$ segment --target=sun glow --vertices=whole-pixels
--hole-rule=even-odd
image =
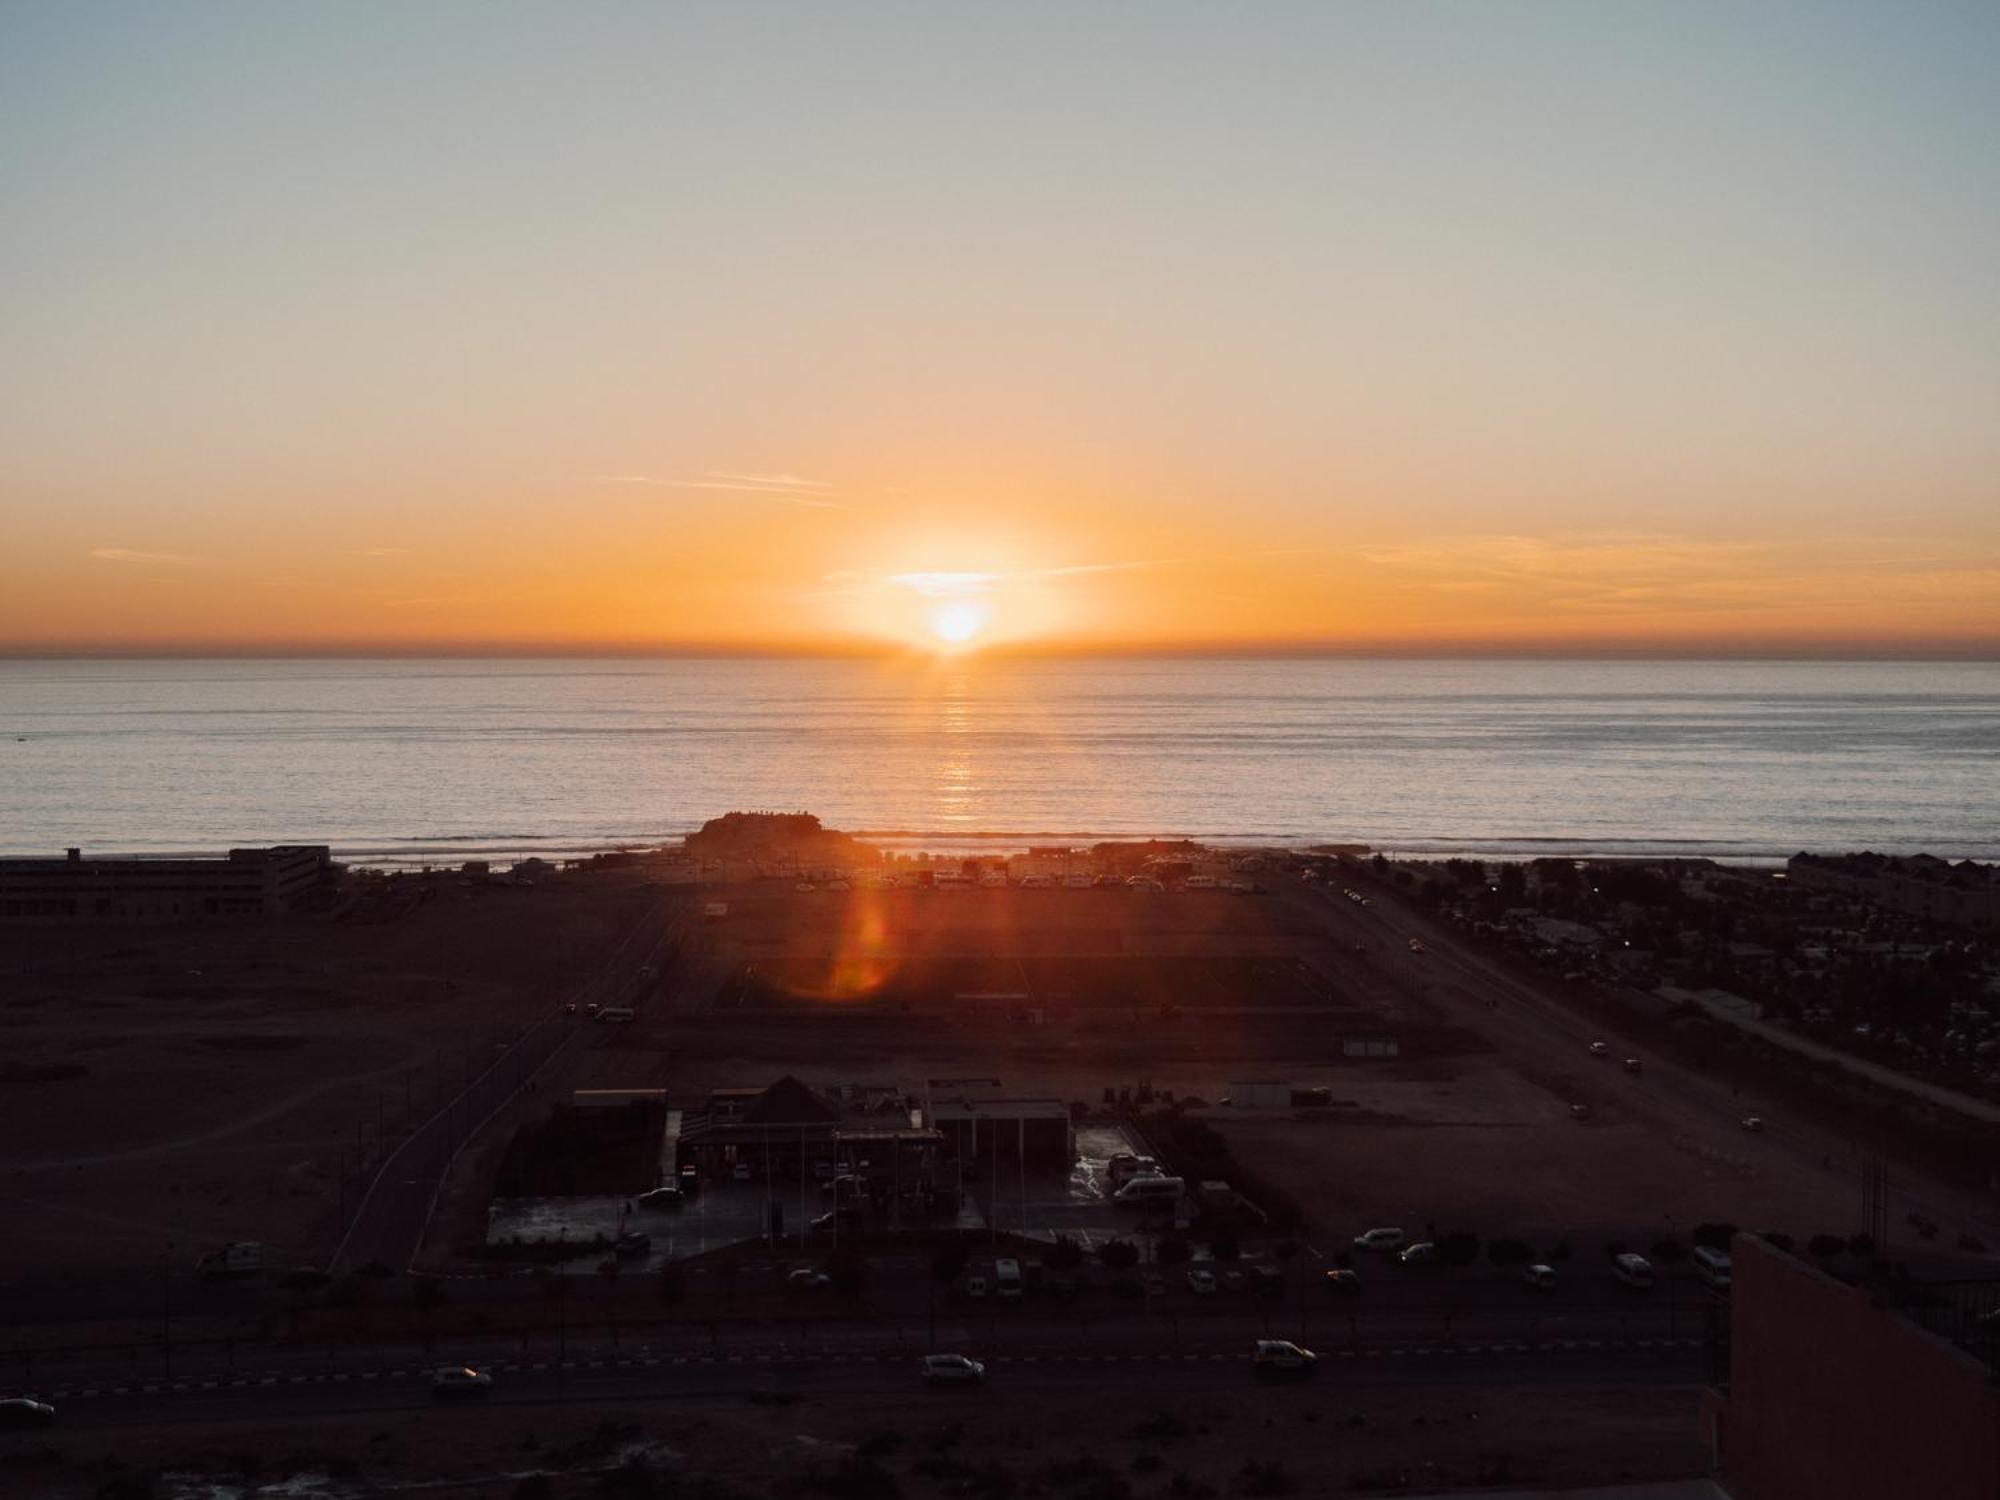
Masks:
[[[974,600],[960,599],[941,604],[931,612],[928,622],[932,634],[940,645],[946,648],[962,648],[972,643],[986,622],[986,609]]]

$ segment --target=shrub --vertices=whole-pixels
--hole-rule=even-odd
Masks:
[[[1438,1243],[1438,1256],[1446,1265],[1465,1266],[1472,1264],[1479,1256],[1480,1240],[1476,1234],[1465,1231],[1453,1231],[1442,1236]]]
[[[1238,1474],[1235,1487],[1238,1493],[1249,1496],[1278,1496],[1293,1493],[1296,1488],[1295,1482],[1287,1470],[1274,1461],[1247,1460]]]
[[[1085,1260],[1085,1251],[1077,1241],[1066,1235],[1058,1235],[1044,1257],[1045,1262],[1049,1269],[1059,1272],[1068,1272],[1077,1269]]]
[[[1138,1250],[1130,1242],[1120,1239],[1111,1239],[1100,1246],[1098,1252],[1101,1263],[1109,1270],[1121,1275],[1129,1271],[1138,1264]]]

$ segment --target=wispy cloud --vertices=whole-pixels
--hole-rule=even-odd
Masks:
[[[201,564],[205,559],[190,555],[156,552],[124,548],[95,548],[90,550],[88,555],[97,559],[121,563],[181,566]]]
[[[1007,583],[1129,571],[1174,565],[1181,559],[1145,559],[1137,560],[1079,564],[1001,572],[950,571],[920,571],[891,574],[839,571],[825,575],[826,581],[837,583],[869,582],[896,585],[933,599],[987,592]]]
[[[1876,598],[1929,596],[1957,600],[1999,578],[1994,558],[1900,544],[1817,541],[1784,548],[1770,543],[1712,541],[1667,534],[1605,532],[1540,536],[1507,534],[1459,537],[1421,545],[1363,549],[1362,561],[1403,575],[1428,591],[1489,600],[1495,606],[1581,615],[1637,615],[1826,609],[1865,591]]]
[[[839,492],[827,483],[789,474],[764,474],[709,470],[699,479],[668,478],[636,473],[606,474],[591,476],[596,483],[701,491],[718,491],[760,495],[785,503],[816,509],[844,510],[852,508],[835,498]]]

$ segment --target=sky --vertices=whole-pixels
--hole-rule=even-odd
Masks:
[[[2000,655],[2000,7],[1987,4],[1722,3],[1038,4],[113,4],[0,1],[0,651],[1163,649]]]

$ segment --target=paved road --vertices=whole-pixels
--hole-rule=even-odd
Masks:
[[[1359,875],[1351,882],[1372,898],[1365,908],[1343,898],[1338,887],[1279,878],[1279,898],[1314,913],[1338,942],[1371,941],[1391,974],[1424,986],[1425,997],[1457,1012],[1456,1019],[1483,1032],[1511,1056],[1538,1061],[1551,1071],[1598,1070],[1588,1083],[1591,1104],[1607,1101],[1668,1131],[1700,1136],[1721,1154],[1758,1159],[1776,1174],[1820,1174],[1839,1192],[1859,1197],[1860,1154],[1855,1143],[1821,1133],[1760,1099],[1652,1052],[1641,1075],[1624,1074],[1614,1059],[1591,1058],[1588,1043],[1608,1034],[1603,1020],[1581,1016],[1547,989],[1518,977],[1508,965],[1469,942],[1456,928],[1405,906],[1378,883]],[[1966,1194],[1919,1171],[1899,1166],[1890,1173],[1890,1232],[1895,1234],[1913,1208],[1945,1225],[1947,1242],[1965,1230],[2000,1244],[2000,1206],[1969,1202]],[[1762,1134],[1750,1135],[1740,1121],[1753,1113],[1769,1121]],[[1421,955],[1406,950],[1411,936],[1426,945]]]
[[[328,1269],[337,1272],[377,1262],[397,1270],[407,1269],[415,1260],[446,1172],[464,1144],[534,1076],[576,1043],[584,1031],[581,1014],[565,1016],[557,1004],[541,1017],[518,1042],[437,1113],[396,1146],[377,1173]],[[568,999],[580,1006],[628,1003],[644,986],[643,971],[656,967],[686,921],[686,896],[667,894],[641,916],[600,971]]]
[[[923,1391],[915,1370],[921,1346],[859,1348],[768,1343],[716,1351],[638,1347],[566,1358],[492,1360],[494,1407],[662,1400],[735,1404],[751,1394],[777,1390],[832,1395],[908,1392],[913,1399],[948,1400],[961,1393]],[[247,1420],[306,1422],[333,1415],[409,1409],[432,1405],[425,1370],[439,1360],[353,1367],[333,1371],[257,1370],[171,1382],[56,1388],[42,1393],[57,1406],[62,1430],[116,1429],[171,1422],[177,1429]],[[1315,1385],[1540,1384],[1686,1386],[1705,1379],[1703,1352],[1692,1340],[1407,1344],[1362,1348],[1324,1347]],[[1072,1344],[1029,1345],[995,1353],[968,1342],[948,1345],[986,1361],[991,1392],[1075,1388],[1080,1394],[1136,1385],[1150,1393],[1234,1388],[1253,1378],[1247,1342],[1163,1349],[1079,1348]]]

